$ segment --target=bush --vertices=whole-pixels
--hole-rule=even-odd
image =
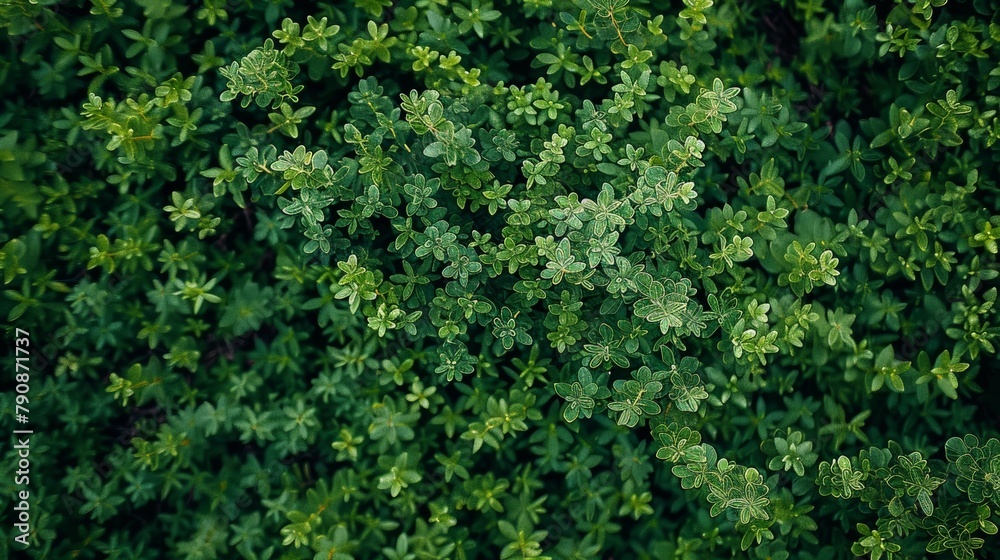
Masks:
[[[996,1],[845,1],[689,0],[669,6],[643,0],[367,0],[310,6],[285,1],[37,1],[0,5],[13,52],[0,71],[6,101],[0,120],[0,251],[8,341],[30,337],[30,392],[3,395],[5,418],[30,408],[31,479],[18,482],[18,448],[3,455],[3,508],[12,512],[30,490],[30,529],[4,526],[5,544],[34,558],[250,559],[615,558],[977,558],[994,546],[1000,500],[996,309],[1000,221],[996,181],[1000,60]]]

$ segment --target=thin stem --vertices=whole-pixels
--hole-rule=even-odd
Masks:
[[[591,40],[594,38],[585,30],[586,22],[586,13],[584,10],[581,15],[581,19],[579,23],[579,29],[584,36]]]
[[[614,16],[614,12],[609,10],[609,17],[612,24],[617,34],[619,39],[623,44],[623,46],[628,46],[628,44],[623,37],[619,26]]]

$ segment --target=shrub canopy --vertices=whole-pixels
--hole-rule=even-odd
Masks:
[[[316,5],[280,0],[12,1],[0,6],[11,55],[0,58],[0,268],[7,339],[30,332],[31,483],[16,482],[17,448],[3,451],[0,505],[9,512],[30,489],[29,557],[196,560],[633,558],[972,559],[997,546],[1000,469],[997,297],[1000,34],[996,1],[686,0],[672,3],[637,0],[360,0]],[[21,552],[18,528],[4,525],[5,545]],[[5,419],[20,405],[12,391],[0,397]]]

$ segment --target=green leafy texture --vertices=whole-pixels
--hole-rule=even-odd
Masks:
[[[0,5],[11,53],[0,65],[0,265],[8,340],[31,332],[30,360],[13,359],[15,382],[31,384],[27,406],[16,392],[0,397],[5,414],[28,406],[34,433],[31,452],[31,548],[14,553],[39,558],[328,558],[867,558],[974,557],[996,547],[998,435],[994,413],[1000,226],[996,181],[1000,71],[995,7],[990,2],[693,0],[666,7],[640,0],[358,1],[316,7],[289,2],[94,2],[76,5],[43,0]],[[0,507],[20,502],[10,472]],[[2,464],[18,465],[13,444]]]

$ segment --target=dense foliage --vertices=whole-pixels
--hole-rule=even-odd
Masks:
[[[0,22],[10,40],[0,60],[0,261],[6,341],[20,328],[33,336],[30,558],[140,559],[767,558],[984,558],[999,547],[1000,469],[997,297],[1000,34],[996,1],[740,0],[360,0],[312,5],[288,0],[91,0],[11,0],[0,5]],[[0,507],[14,509],[17,450],[10,446],[0,462]],[[14,416],[15,392],[0,398],[4,420]],[[3,525],[4,545],[20,552],[11,523]]]

